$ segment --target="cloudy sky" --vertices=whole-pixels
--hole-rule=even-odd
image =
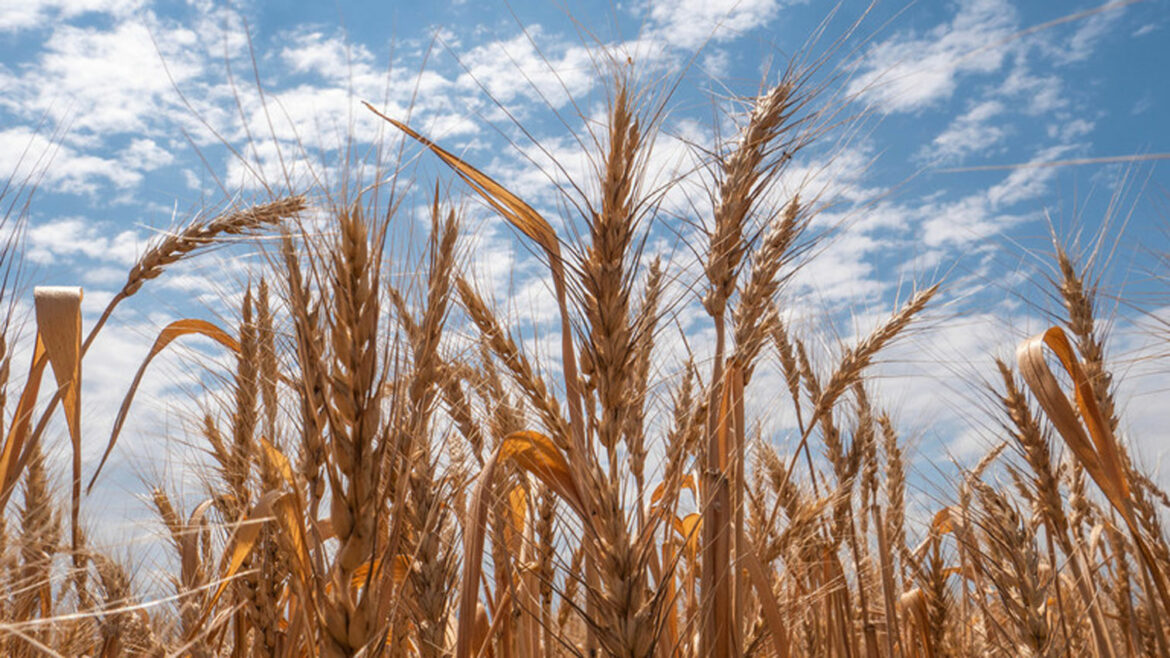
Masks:
[[[813,82],[824,87],[817,103],[857,120],[830,126],[817,144],[798,157],[778,193],[811,187],[833,203],[812,228],[824,239],[786,292],[790,315],[827,358],[919,286],[942,281],[945,290],[922,326],[878,367],[880,401],[902,419],[922,472],[941,472],[991,445],[977,378],[989,372],[992,355],[1010,356],[1020,337],[1043,327],[1054,306],[1046,284],[1052,232],[1088,253],[1097,244],[1117,367],[1125,377],[1126,421],[1148,464],[1158,461],[1159,396],[1166,390],[1163,363],[1144,357],[1158,352],[1157,325],[1140,319],[1164,305],[1156,257],[1165,250],[1170,180],[1155,155],[1170,151],[1170,88],[1163,79],[1170,62],[1170,2],[963,0],[879,5],[846,2],[829,17],[827,3],[775,0],[664,0],[656,2],[538,2],[302,3],[116,0],[0,0],[0,177],[36,181],[25,238],[25,283],[83,285],[87,321],[93,321],[150,239],[199,211],[231,199],[248,200],[310,174],[336,175],[341,145],[400,144],[360,103],[363,99],[408,122],[508,184],[571,234],[556,183],[590,170],[580,142],[603,114],[611,61],[644,83],[647,106],[662,109],[652,168],[667,179],[693,172],[717,136],[734,134],[743,100],[774,81],[795,53],[825,62]],[[238,247],[192,262],[153,282],[118,314],[86,362],[86,469],[93,469],[122,395],[159,326],[181,315],[219,318],[259,260],[254,249]],[[195,343],[193,350],[163,363],[144,385],[130,428],[87,515],[133,524],[144,482],[182,481],[181,466],[193,451],[181,438],[200,382],[215,386],[191,361],[215,350]],[[411,179],[443,182],[467,212],[466,264],[538,345],[554,340],[542,266],[508,229],[473,201],[438,163],[409,146],[405,152]],[[702,180],[671,193],[651,230],[648,249],[672,256],[684,282],[694,224],[704,220]],[[682,300],[678,324],[701,354],[707,336],[690,297]],[[765,376],[752,401],[761,409],[778,395]],[[782,417],[768,429],[784,439]],[[660,380],[673,373],[665,355]],[[66,437],[55,436],[58,458]]]

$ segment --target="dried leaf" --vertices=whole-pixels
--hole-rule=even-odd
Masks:
[[[934,515],[931,524],[932,531],[938,535],[942,535],[952,533],[962,525],[961,516],[961,510],[957,507],[953,506],[949,506],[942,509]]]
[[[1063,330],[1057,326],[1022,342],[1017,352],[1017,360],[1023,377],[1052,423],[1086,470],[1121,514],[1130,521],[1128,479],[1120,462],[1113,436],[1102,416],[1087,376],[1081,367]],[[1079,416],[1049,368],[1045,355],[1045,346],[1051,349],[1073,381],[1076,404],[1080,412]],[[1086,425],[1092,438],[1085,433]]]
[[[477,635],[476,618],[488,509],[497,466],[503,462],[510,461],[518,467],[536,477],[564,500],[588,523],[589,518],[565,457],[548,436],[532,431],[519,431],[507,436],[485,462],[472,494],[466,516],[467,522],[464,531],[464,564],[455,653],[456,658],[469,658],[476,653],[475,643]]]
[[[1102,414],[1090,381],[1079,361],[1064,331],[1059,327],[1052,328],[1023,342],[1017,350],[1017,361],[1023,377],[1058,432],[1125,522],[1140,554],[1149,571],[1163,604],[1170,610],[1170,590],[1159,561],[1153,554],[1142,534],[1133,512],[1128,474],[1122,462],[1121,453],[1109,423]],[[1050,348],[1073,381],[1076,410],[1047,365],[1044,347]]]
[[[686,542],[686,546],[690,556],[694,556],[698,553],[702,516],[698,513],[691,513],[680,519],[675,516],[673,525],[676,531]]]
[[[679,485],[679,490],[688,489],[697,494],[696,479],[693,473],[686,473],[683,477]],[[651,506],[656,505],[661,501],[665,494],[665,489],[666,483],[664,482],[656,486],[651,495]]]
[[[366,107],[380,117],[429,149],[449,166],[488,203],[518,229],[541,246],[555,263],[560,261],[559,243],[554,230],[534,209],[491,178],[400,122],[381,113],[368,103],[364,103]]]
[[[75,450],[75,466],[79,466],[80,450],[80,387],[81,365],[81,310],[82,290],[76,287],[37,287],[34,293],[37,327],[49,362],[60,390],[68,429]],[[75,471],[75,480],[80,475]]]
[[[911,613],[914,622],[912,626],[917,632],[919,640],[924,648],[927,658],[935,657],[935,651],[929,630],[929,615],[925,593],[918,587],[903,594],[900,601],[901,607]]]
[[[482,572],[482,559],[486,530],[486,520],[491,487],[501,452],[497,451],[490,454],[484,465],[473,490],[466,515],[467,521],[464,531],[464,564],[456,640],[455,658],[469,658],[476,653],[484,635],[476,622],[477,616],[480,576]]]
[[[80,502],[81,460],[81,443],[80,416],[82,335],[81,309],[82,289],[77,287],[37,287],[34,292],[35,310],[38,336],[55,377],[66,418],[66,423],[72,446],[71,518],[72,522],[73,548],[75,552],[79,547],[78,521]]]
[[[498,449],[501,461],[510,461],[520,468],[532,474],[554,491],[580,514],[584,515],[584,504],[577,487],[573,480],[568,463],[563,455],[549,437],[534,431],[518,431],[504,438]]]
[[[744,547],[742,558],[745,567],[757,591],[760,602],[764,620],[771,633],[776,655],[782,658],[788,658],[790,641],[785,623],[782,616],[779,603],[775,596],[770,579],[753,547],[749,546]]]
[[[289,487],[296,490],[296,482],[291,465],[290,460],[274,445],[265,437],[261,437],[260,441],[265,458],[269,460],[271,464],[275,466],[282,478]]]
[[[272,515],[272,504],[284,493],[270,490],[252,508],[245,519],[237,527],[232,541],[227,565],[222,571],[219,584],[212,598],[206,607],[204,614],[205,617],[214,607],[229,583],[235,576],[255,546],[260,536],[263,526]]]
[[[517,485],[508,493],[509,507],[511,514],[510,523],[505,533],[506,540],[510,550],[518,555],[522,547],[527,517],[527,492],[523,486]]]
[[[25,442],[28,438],[33,410],[37,399],[44,370],[48,362],[41,336],[37,335],[34,354],[24,388],[15,410],[12,423],[6,438],[3,451],[0,455],[0,474],[3,478],[3,488],[0,492],[0,512],[4,509],[19,478],[19,465]]]
[[[184,533],[180,536],[179,547],[181,565],[180,578],[185,590],[193,590],[204,584],[195,581],[200,566],[199,539],[200,534],[199,528],[204,525],[206,512],[213,503],[213,499],[206,499],[197,506],[190,515]]]
[[[182,319],[173,322],[163,329],[141,365],[123,402],[116,418],[110,439],[100,462],[88,486],[90,491],[114,447],[124,423],[138,386],[150,362],[175,339],[190,334],[198,334],[214,340],[230,350],[239,353],[239,343],[227,333],[212,323],[197,319]]]
[[[411,562],[409,556],[399,555],[392,560],[390,577],[393,584],[398,585],[404,582],[410,572]],[[364,586],[372,567],[374,573],[379,573],[382,568],[382,560],[378,557],[372,563],[368,561],[360,565],[353,573],[352,585],[355,590]]]
[[[293,556],[297,566],[293,571],[303,580],[302,584],[307,587],[309,583],[308,577],[311,572],[312,563],[308,548],[307,537],[303,522],[303,515],[293,494],[286,493],[277,499],[273,505],[273,513],[281,529],[280,538],[289,554]]]

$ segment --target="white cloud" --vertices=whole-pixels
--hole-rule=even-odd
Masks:
[[[124,284],[127,278],[127,271],[124,267],[104,266],[86,268],[85,272],[84,270],[82,283],[88,286],[111,286],[115,284]],[[83,302],[90,302],[94,296],[92,292],[87,292]]]
[[[69,126],[72,140],[81,135],[101,137],[119,133],[142,134],[168,106],[165,100],[174,101],[167,69],[179,84],[202,72],[202,57],[195,52],[197,35],[189,29],[152,22],[125,21],[108,30],[58,25],[45,43],[45,50],[20,78],[0,80],[0,87],[6,92],[0,104],[18,115],[36,117],[45,112],[61,124]]]
[[[921,35],[914,32],[903,33],[873,46],[862,57],[859,74],[849,86],[849,91],[863,96],[876,109],[883,112],[917,111],[951,97],[957,87],[959,75],[993,72],[1001,67],[1007,47],[988,47],[1013,33],[1018,23],[1015,9],[1005,0],[964,0],[951,23],[937,26]]]
[[[881,242],[857,232],[846,232],[829,240],[812,260],[802,265],[793,278],[792,285],[795,289],[830,304],[878,297],[890,283],[875,275],[874,267],[869,260],[872,254],[885,246]]]
[[[479,89],[458,85],[454,79],[434,70],[418,70],[409,65],[410,56],[399,56],[387,70],[366,47],[349,43],[344,32],[327,33],[316,29],[300,29],[281,35],[280,61],[295,73],[283,88],[275,85],[265,87],[263,99],[253,85],[232,87],[221,83],[210,88],[206,104],[197,108],[224,139],[233,144],[245,161],[233,154],[224,157],[228,186],[256,189],[264,182],[283,185],[286,170],[296,180],[311,184],[308,174],[337,176],[341,173],[334,160],[352,140],[358,144],[372,144],[398,137],[397,131],[361,105],[368,100],[384,114],[410,123],[416,130],[450,147],[449,138],[476,134],[481,127],[469,118],[471,109],[478,101]],[[199,127],[200,139],[213,146],[220,140]],[[187,176],[189,186],[196,186],[193,177]]]
[[[318,30],[293,34],[292,41],[281,50],[281,57],[295,72],[314,73],[332,78],[336,76],[347,77],[355,64],[365,64],[373,60],[371,53],[363,46],[346,42],[339,38],[328,37]]]
[[[883,360],[872,371],[877,396],[896,408],[900,418],[948,437],[942,445],[931,447],[936,451],[949,453],[960,461],[977,460],[993,444],[986,428],[996,420],[992,414],[998,411],[981,402],[979,382],[998,382],[994,356],[1010,356],[1022,332],[1017,328],[1043,326],[1033,318],[1015,315],[1002,305],[989,310],[960,311],[954,316],[939,317],[940,313],[950,314],[941,300],[926,312],[936,320],[927,319],[913,326],[912,335],[894,343],[879,356]]]
[[[1038,198],[1047,192],[1049,183],[1056,175],[1058,169],[1050,167],[1027,167],[1014,170],[1004,180],[987,190],[987,198],[993,207],[1008,207],[1023,201]],[[1058,145],[1041,150],[1030,162],[1039,163],[1057,160],[1071,150],[1070,146]]]
[[[102,261],[128,265],[133,263],[143,242],[134,231],[123,231],[111,237],[107,226],[81,218],[63,218],[30,226],[27,237],[28,243],[26,255],[31,261],[44,264],[57,262],[58,257],[84,256]]]
[[[1005,227],[999,218],[990,215],[986,199],[979,195],[972,195],[955,202],[940,204],[927,204],[918,210],[923,219],[921,233],[923,244],[929,247],[947,246],[952,248],[965,246],[999,232]]]
[[[0,0],[0,32],[15,31],[49,26],[54,20],[70,19],[89,13],[107,13],[123,16],[143,6],[142,0]]]
[[[921,237],[923,244],[929,247],[951,246],[962,249],[970,249],[972,245],[1004,231],[1026,220],[1027,216],[1003,212],[1018,204],[1040,198],[1049,192],[1051,182],[1057,172],[1056,168],[1038,167],[1022,167],[1012,171],[1002,180],[983,191],[968,195],[955,202],[927,203],[912,212],[921,220]],[[1071,150],[1070,146],[1059,145],[1043,149],[1033,158],[1032,162],[1046,162],[1060,158]]]
[[[151,171],[167,165],[174,161],[174,155],[169,151],[161,147],[154,140],[143,138],[136,138],[131,141],[130,145],[121,152],[120,159],[125,166],[138,171]]]
[[[1093,121],[1078,118],[1063,122],[1050,124],[1047,128],[1047,132],[1050,137],[1057,139],[1063,143],[1068,143],[1085,136],[1091,133],[1096,125]]]
[[[1023,102],[1022,109],[1029,115],[1042,115],[1067,106],[1069,101],[1063,96],[1063,81],[1055,75],[1034,75],[1021,60],[999,87],[999,93],[1003,96],[1016,99]]]
[[[1086,60],[1091,56],[1100,40],[1110,32],[1124,13],[1124,5],[1113,9],[1097,13],[1092,15],[1080,22],[1077,29],[1069,40],[1059,58],[1067,63]]]
[[[481,45],[459,55],[460,62],[467,71],[458,77],[457,84],[465,91],[477,90],[480,86],[498,102],[507,104],[519,98],[528,101],[546,102],[556,109],[591,90],[598,82],[598,66],[590,50],[582,46],[566,46],[555,44],[537,49],[533,42],[541,41],[542,31],[539,26],[529,26],[526,34]]]
[[[708,41],[724,41],[740,36],[744,32],[764,26],[774,18],[782,3],[777,0],[661,0],[651,3],[649,16],[653,23],[650,29],[651,34],[678,48],[691,49],[702,45]]]
[[[969,155],[983,153],[1000,143],[1007,134],[1007,129],[1002,122],[995,120],[1006,110],[1002,102],[990,100],[978,104],[952,122],[945,131],[936,136],[929,147],[925,147],[919,154],[933,160],[940,160],[946,162],[959,162]]]
[[[54,192],[85,193],[95,191],[98,181],[103,180],[122,189],[130,188],[143,180],[140,173],[124,166],[117,161],[83,153],[53,140],[26,127],[16,127],[0,131],[0,176],[14,180],[35,182],[38,188]]]
[[[725,49],[715,49],[703,56],[701,65],[703,72],[714,79],[726,79],[730,73],[732,61],[729,51]]]
[[[1149,23],[1141,26],[1132,33],[1133,38],[1141,37],[1160,29],[1159,25],[1153,23]]]

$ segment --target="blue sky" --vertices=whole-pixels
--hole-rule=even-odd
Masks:
[[[603,48],[629,59],[642,80],[680,81],[668,99],[652,161],[664,177],[693,168],[699,149],[712,143],[713,131],[734,132],[736,102],[771,82],[826,17],[828,3],[763,0],[666,0],[659,2],[496,3],[468,1],[293,3],[122,0],[0,1],[0,175],[39,177],[25,244],[29,284],[82,284],[90,322],[122,283],[127,269],[153,236],[226,195],[253,198],[264,180],[278,181],[281,161],[301,174],[328,169],[345,134],[361,145],[395,137],[359,104],[366,99],[420,129],[514,188],[551,217],[560,215],[547,161],[509,115],[572,173],[588,167],[554,111],[579,135],[603,109],[607,81],[597,63]],[[1009,356],[1020,337],[1043,326],[1053,303],[1043,286],[1051,228],[1088,248],[1105,223],[1106,288],[1142,300],[1144,312],[1160,313],[1162,282],[1149,277],[1155,251],[1164,249],[1169,181],[1164,163],[965,169],[1169,152],[1170,1],[1115,3],[959,0],[944,2],[884,2],[870,11],[844,46],[830,48],[867,7],[846,1],[808,52],[831,54],[818,79],[830,82],[821,99],[861,118],[855,127],[836,129],[798,159],[781,193],[803,182],[837,202],[814,226],[826,239],[786,293],[790,316],[830,357],[842,342],[871,327],[916,285],[944,281],[944,291],[926,323],[879,366],[879,396],[903,421],[924,472],[976,455],[990,443],[977,387],[964,383],[989,372],[991,355]],[[124,307],[86,364],[86,466],[92,469],[122,394],[158,327],[178,315],[223,315],[258,256],[247,248],[226,250],[175,269]],[[119,495],[142,493],[142,479],[183,480],[181,464],[194,452],[180,438],[200,377],[190,365],[204,354],[197,343],[193,353],[164,362],[142,388],[141,401],[103,486]],[[555,340],[542,267],[500,222],[468,200],[467,265],[508,309],[534,349]],[[1140,389],[1165,390],[1163,366],[1142,357],[1158,350],[1155,336],[1130,308],[1109,304],[1119,369],[1128,374],[1128,424],[1150,463],[1161,455],[1147,431],[1166,420]],[[701,180],[667,199],[665,218],[653,226],[649,249],[675,255],[680,282],[691,268],[668,213],[687,214]],[[466,194],[435,161],[409,148],[411,172],[422,182],[440,178],[458,201]],[[694,299],[684,299],[679,323],[701,353],[706,338]],[[781,389],[764,374],[752,403],[765,409]],[[659,375],[668,382],[681,340],[666,340]],[[256,89],[245,24],[270,114],[266,118]],[[782,440],[786,420],[781,416],[765,429]],[[167,386],[167,377],[190,381],[190,386]],[[94,518],[109,512],[90,503]],[[1104,220],[1116,194],[1114,219]]]

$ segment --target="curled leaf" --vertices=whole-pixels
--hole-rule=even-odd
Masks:
[[[80,421],[82,334],[81,310],[82,290],[77,287],[37,287],[34,292],[35,310],[38,336],[55,377],[66,418],[66,423],[72,446],[71,514],[73,549],[78,551],[80,540],[78,521],[80,502],[81,458],[81,438]]]
[[[196,319],[181,319],[171,323],[162,330],[140,367],[122,404],[115,421],[108,444],[96,470],[88,486],[87,491],[92,489],[96,480],[113,449],[124,423],[135,394],[145,372],[151,361],[172,342],[179,337],[191,334],[200,334],[215,341],[234,352],[239,352],[239,343],[222,329],[207,321]]]
[[[76,287],[37,287],[34,293],[37,327],[45,352],[61,393],[68,431],[74,446],[75,468],[79,466],[80,452],[81,305],[82,291]],[[75,471],[75,479],[80,475]]]
[[[679,490],[688,489],[697,494],[696,479],[694,473],[688,473],[684,475],[679,484]],[[651,495],[651,506],[655,505],[661,501],[665,494],[666,481],[656,486]]]
[[[1065,333],[1059,326],[1051,328],[1023,342],[1017,350],[1017,360],[1022,376],[1060,435],[1124,521],[1149,572],[1163,604],[1170,610],[1170,587],[1167,583],[1160,562],[1153,554],[1142,534],[1133,511],[1128,472],[1122,461],[1121,451],[1110,425],[1100,408],[1091,383]],[[1050,349],[1072,380],[1076,410],[1049,367],[1045,355],[1045,348]]]
[[[485,462],[470,498],[464,532],[464,566],[456,640],[455,658],[470,658],[475,655],[478,635],[476,617],[479,604],[479,588],[491,490],[498,465],[508,461],[536,477],[565,501],[588,523],[589,518],[582,498],[566,459],[549,437],[534,431],[519,431],[507,436]]]
[[[698,513],[691,513],[680,519],[675,517],[673,524],[676,531],[686,542],[686,546],[690,556],[695,556],[699,548],[699,540],[702,523],[702,516]]]
[[[1120,459],[1114,437],[1097,404],[1091,383],[1080,364],[1064,331],[1057,326],[1022,342],[1017,351],[1017,359],[1022,375],[1051,422],[1090,475],[1121,514],[1128,519],[1129,483]],[[1049,368],[1045,355],[1045,347],[1050,348],[1073,381],[1076,411]]]
[[[962,516],[961,511],[958,507],[952,506],[948,506],[938,511],[934,516],[931,523],[931,530],[938,535],[950,534],[962,526]]]
[[[261,437],[260,442],[262,447],[264,458],[268,460],[271,465],[275,467],[277,471],[286,484],[291,488],[296,490],[296,483],[291,464],[288,458],[273,444],[265,437]]]
[[[507,436],[500,444],[498,452],[502,461],[510,461],[520,468],[530,473],[539,479],[575,509],[578,513],[583,515],[585,506],[571,474],[567,460],[550,438],[535,431],[520,431]]]
[[[180,579],[185,589],[192,590],[202,585],[198,580],[200,568],[199,540],[202,528],[206,525],[205,514],[213,503],[213,499],[205,499],[191,513],[183,533],[179,536],[180,568]]]
[[[542,216],[531,207],[494,180],[477,169],[439,146],[429,139],[419,134],[403,123],[381,113],[368,103],[364,103],[369,110],[430,150],[450,167],[488,203],[507,220],[546,251],[553,261],[559,263],[560,259],[559,243],[555,231]]]

